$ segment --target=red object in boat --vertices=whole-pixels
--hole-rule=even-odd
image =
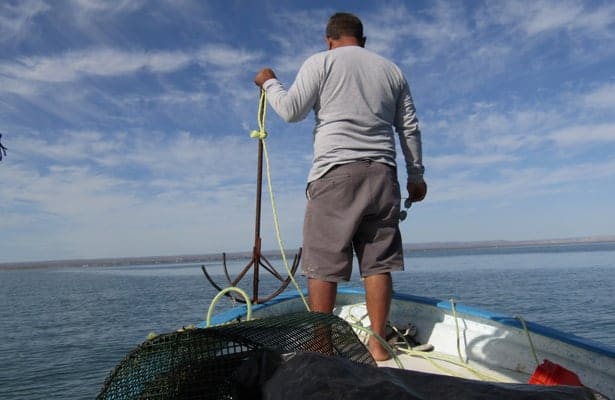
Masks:
[[[578,376],[573,372],[557,364],[545,359],[542,364],[539,365],[534,372],[529,381],[530,384],[547,385],[559,385],[582,386],[583,385]]]

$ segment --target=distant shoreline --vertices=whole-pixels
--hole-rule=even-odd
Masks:
[[[148,265],[181,264],[222,262],[222,253],[215,254],[205,254],[158,256],[128,257],[81,259],[51,260],[47,261],[14,262],[0,263],[0,270],[75,267],[131,266]],[[510,248],[542,247],[568,245],[582,245],[615,243],[615,236],[599,236],[595,237],[517,241],[502,240],[457,242],[434,242],[403,244],[406,252],[448,250]],[[227,261],[248,260],[253,256],[251,252],[226,253]],[[279,250],[268,250],[261,253],[266,257],[272,259],[280,258]],[[297,251],[296,249],[286,249],[287,257],[292,258]]]

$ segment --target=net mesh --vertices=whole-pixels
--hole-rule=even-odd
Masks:
[[[351,327],[343,320],[333,315],[308,312],[302,312],[202,329],[195,329],[165,334],[145,342],[130,352],[108,376],[97,399],[233,399],[237,389],[232,378],[237,370],[265,351],[280,354],[299,352],[314,352],[337,356],[364,364],[376,365],[368,350],[360,341]]]

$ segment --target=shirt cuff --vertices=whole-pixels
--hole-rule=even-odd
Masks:
[[[410,167],[407,167],[407,181],[410,182],[420,182],[424,181],[423,174],[424,176],[424,167],[422,166],[418,167],[414,166]]]
[[[262,88],[266,91],[273,85],[277,83],[278,83],[278,79],[274,78],[270,78],[263,83]]]

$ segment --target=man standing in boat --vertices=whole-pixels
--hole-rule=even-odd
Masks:
[[[337,13],[330,17],[326,29],[327,50],[309,57],[301,67],[292,86],[287,91],[270,68],[259,70],[254,82],[264,90],[273,109],[287,122],[296,122],[305,118],[312,109],[315,113],[314,154],[306,191],[307,201],[303,231],[302,273],[308,278],[309,303],[312,311],[331,313],[335,304],[338,281],[349,281],[352,272],[353,250],[357,257],[366,292],[366,304],[373,331],[383,337],[390,307],[392,288],[391,271],[403,270],[402,240],[399,228],[401,193],[397,177],[394,129],[398,134],[406,165],[409,201],[416,202],[423,200],[428,189],[423,177],[421,135],[409,86],[402,72],[394,63],[366,49],[362,23],[356,16],[346,13]],[[369,348],[376,361],[391,357],[376,339],[370,339]]]

